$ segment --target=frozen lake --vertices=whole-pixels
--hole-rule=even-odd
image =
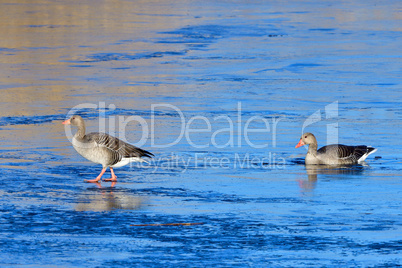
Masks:
[[[378,2],[361,0],[351,3],[335,1],[85,1],[34,1],[14,3],[3,1],[0,5],[0,65],[0,172],[0,266],[56,267],[304,267],[393,267],[402,264],[402,158],[400,140],[402,127],[401,54],[401,1]],[[148,164],[126,166],[115,170],[119,180],[115,186],[103,182],[101,187],[82,181],[96,178],[102,167],[89,162],[77,154],[69,141],[69,130],[60,123],[76,110],[86,121],[88,131],[106,131],[154,153],[156,157]],[[294,149],[303,131],[314,132],[320,147],[333,142],[351,145],[371,145],[379,149],[362,165],[339,168],[306,168],[303,159],[307,148]],[[150,225],[171,223],[195,223],[187,226]]]

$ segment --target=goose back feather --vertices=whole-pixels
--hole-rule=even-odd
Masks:
[[[336,161],[340,164],[346,164],[359,163],[365,160],[369,154],[373,153],[376,149],[372,147],[363,145],[355,146],[349,146],[341,144],[333,144],[335,145],[330,145],[322,147],[317,152],[317,158],[321,159],[323,162],[328,161]]]

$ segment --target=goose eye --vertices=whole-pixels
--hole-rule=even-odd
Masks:
[[[307,138],[307,136],[304,136],[304,138]]]

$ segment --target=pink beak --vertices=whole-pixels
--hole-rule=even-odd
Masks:
[[[61,123],[65,125],[67,124],[71,124],[70,119],[67,119],[69,120],[65,120],[64,122]]]
[[[299,142],[295,147],[296,148],[298,148],[306,144],[302,141],[302,137]]]

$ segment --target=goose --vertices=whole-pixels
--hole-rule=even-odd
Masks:
[[[321,148],[317,151],[318,147],[316,137],[311,133],[304,133],[300,139],[299,143],[294,147],[298,148],[304,145],[309,145],[308,151],[305,160],[305,164],[310,165],[317,165],[321,164],[328,165],[349,165],[358,164],[362,162],[371,154],[377,151],[377,149],[370,146],[363,145],[355,146],[350,146],[339,144],[328,145]]]
[[[117,177],[112,168],[124,166],[132,162],[147,162],[141,157],[147,157],[152,158],[153,154],[147,151],[134,146],[108,134],[95,132],[87,134],[85,132],[85,124],[83,118],[78,115],[74,115],[69,119],[65,120],[62,124],[75,126],[79,129],[75,134],[72,140],[72,144],[75,150],[83,157],[91,161],[102,165],[102,170],[96,178],[92,180],[85,180],[85,182],[94,183],[99,183],[108,166],[110,168],[111,178],[103,180],[106,181],[117,182]]]

